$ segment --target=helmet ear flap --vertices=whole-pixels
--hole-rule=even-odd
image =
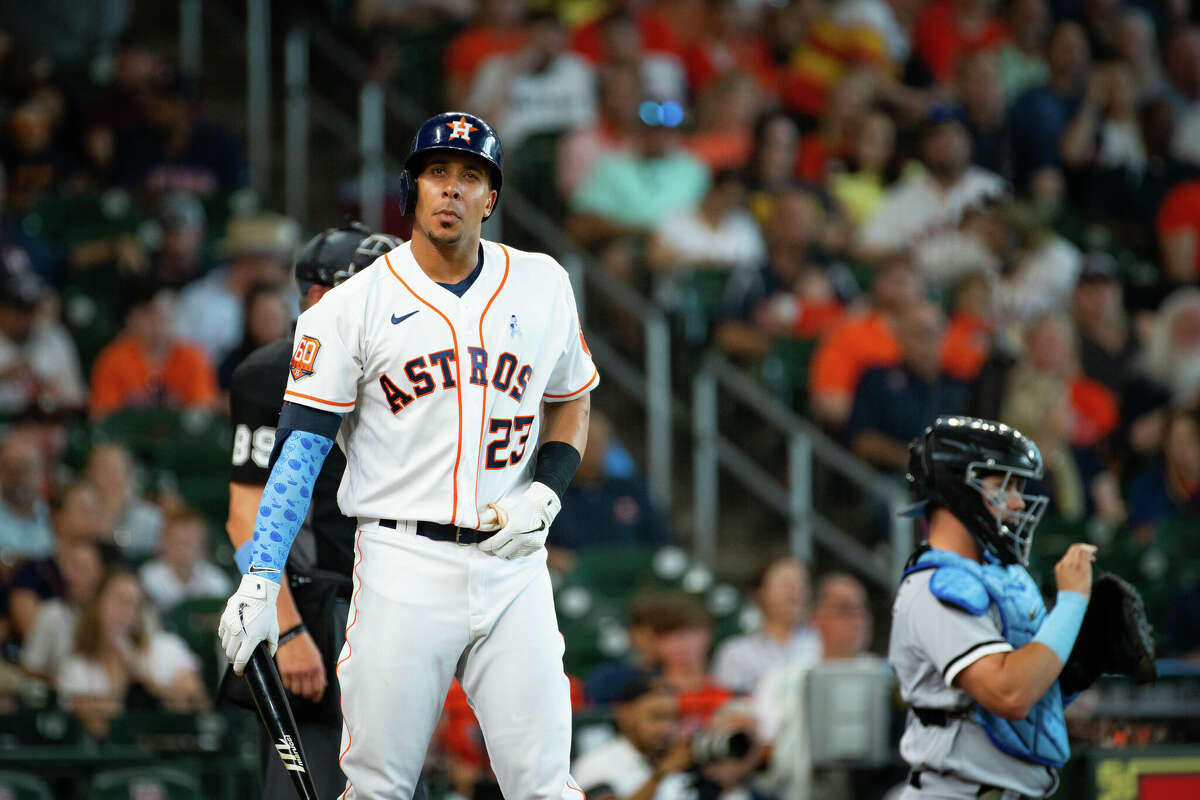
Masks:
[[[399,191],[399,202],[404,214],[409,214],[414,213],[416,202],[416,186],[412,179],[408,168],[407,167],[400,172]]]

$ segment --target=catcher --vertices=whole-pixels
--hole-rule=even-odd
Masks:
[[[1045,510],[1048,497],[1026,493],[1026,482],[1041,479],[1044,465],[1037,447],[1018,431],[1000,423],[970,417],[940,417],[911,446],[907,478],[916,504],[911,513],[928,518],[929,540],[910,559],[894,603],[889,655],[905,701],[912,706],[899,750],[912,769],[901,798],[986,798],[992,800],[1048,797],[1057,787],[1057,771],[1070,757],[1063,707],[1102,673],[1127,674],[1142,682],[1154,679],[1153,649],[1140,598],[1132,588],[1110,575],[1093,581],[1094,545],[1074,543],[1056,565],[1057,601],[1048,613],[1039,590],[1026,569],[1033,531]]]

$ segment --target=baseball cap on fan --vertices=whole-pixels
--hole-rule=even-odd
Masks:
[[[188,192],[178,191],[167,195],[162,201],[159,213],[159,219],[162,226],[169,229],[190,228],[199,228],[205,226],[206,216],[203,205],[196,196]]]
[[[225,238],[221,244],[221,252],[225,257],[250,256],[275,257],[290,260],[300,245],[300,227],[296,222],[285,216],[271,212],[261,212],[235,218],[228,223]]]
[[[1093,251],[1085,255],[1077,280],[1078,284],[1091,283],[1105,283],[1118,281],[1118,270],[1116,261],[1110,254],[1100,251]]]

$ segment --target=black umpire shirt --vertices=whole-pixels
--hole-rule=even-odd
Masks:
[[[288,378],[292,353],[292,337],[287,337],[268,344],[251,353],[234,371],[230,389],[231,413],[234,435],[231,482],[266,486],[269,478],[269,462]],[[316,553],[315,567],[350,577],[352,568],[356,521],[341,514],[336,496],[346,465],[346,456],[336,444],[329,453],[316,480],[305,527],[312,532]]]

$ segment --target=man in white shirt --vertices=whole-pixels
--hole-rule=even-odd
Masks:
[[[491,56],[481,65],[464,106],[494,122],[510,152],[530,135],[541,133],[558,133],[590,123],[596,114],[596,92],[592,67],[583,58],[567,50],[567,32],[554,14],[547,11],[529,15],[527,43],[519,51]]]
[[[225,597],[232,591],[232,582],[226,573],[204,558],[207,537],[204,517],[193,511],[185,510],[174,514],[166,520],[160,542],[159,556],[141,567],[139,574],[146,593],[159,612],[165,613],[181,601],[196,598]]]
[[[644,673],[630,680],[613,704],[619,736],[583,754],[572,765],[571,773],[588,797],[636,798],[643,800],[680,800],[691,796],[691,780],[685,771],[693,765],[688,741],[677,739],[678,707],[676,692],[660,678]]]
[[[948,109],[935,109],[926,121],[921,150],[925,171],[904,180],[890,190],[880,205],[859,229],[855,246],[858,258],[873,262],[901,250],[914,248],[918,267],[925,274],[922,251],[927,248],[939,252],[944,251],[940,239],[958,236],[957,228],[965,210],[999,199],[1006,193],[1006,184],[1000,176],[971,164],[971,140],[963,124]],[[926,276],[953,280],[957,275]]]
[[[809,583],[807,566],[795,557],[787,556],[770,561],[760,572],[753,585],[754,599],[762,614],[760,630],[726,640],[714,655],[713,674],[718,683],[737,692],[752,693],[763,676],[772,669],[794,661],[817,661],[821,655],[821,642],[817,635],[807,624],[809,609]]]

